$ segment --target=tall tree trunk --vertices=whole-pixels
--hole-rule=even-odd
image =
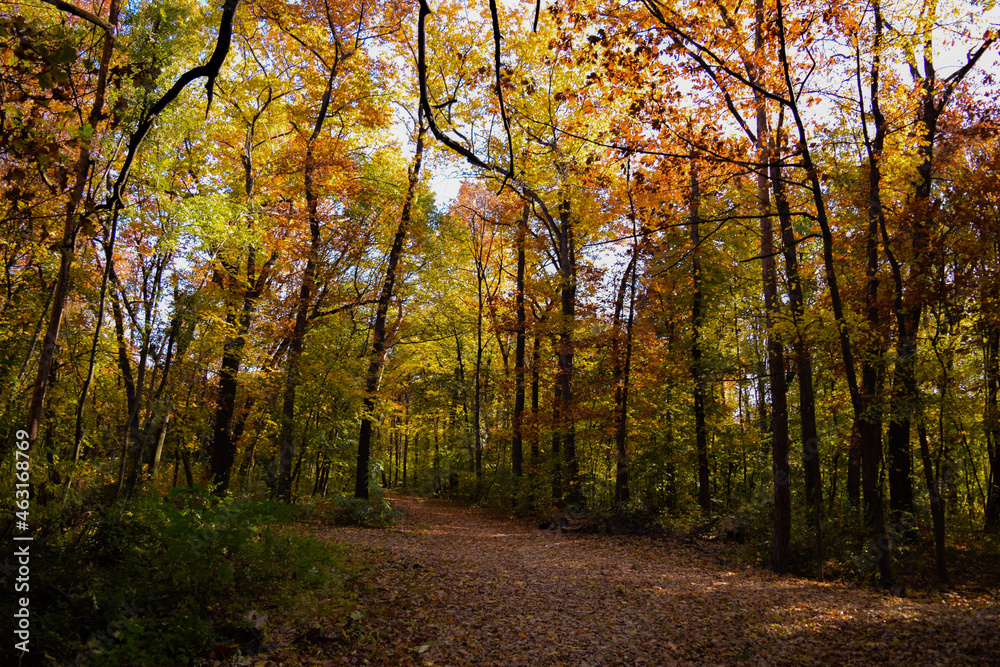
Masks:
[[[403,488],[407,488],[408,484],[407,480],[408,474],[408,458],[410,428],[409,407],[409,396],[405,392],[402,397],[404,405],[403,430],[402,459],[402,484]]]
[[[537,475],[540,463],[539,420],[540,385],[540,349],[541,339],[540,332],[536,329],[533,337],[532,354],[531,412],[531,436],[530,467],[532,475]]]
[[[408,185],[397,229],[389,255],[385,278],[376,307],[376,315],[372,333],[372,346],[366,380],[366,393],[364,401],[364,412],[360,429],[355,482],[355,498],[369,498],[368,479],[368,468],[371,451],[372,422],[387,347],[386,315],[393,295],[398,269],[411,220],[411,212],[414,204],[421,166],[425,128],[419,113],[415,151],[412,163],[408,171]]]
[[[136,418],[141,391],[137,392],[137,388],[131,365],[128,347],[125,338],[124,319],[118,294],[113,291],[112,298],[112,308],[116,329],[117,353],[119,369],[126,396],[126,403],[127,417],[122,436],[122,456],[119,467],[116,497],[120,494],[124,487],[130,443],[136,438],[137,433],[134,433],[132,428]]]
[[[227,314],[228,332],[224,344],[224,350],[219,375],[219,383],[210,466],[210,474],[216,486],[216,493],[222,497],[228,493],[232,468],[235,461],[238,438],[233,428],[239,372],[246,340],[258,301],[267,283],[270,266],[277,256],[273,254],[257,276],[255,248],[251,245],[247,248],[246,277],[242,294],[242,311],[238,314],[231,309]],[[256,181],[254,170],[253,153],[256,123],[266,108],[266,104],[257,113],[249,125],[241,155],[241,162],[244,169],[244,184],[246,201],[250,205]],[[223,280],[226,287],[236,276],[226,275]]]
[[[770,568],[776,572],[786,572],[790,565],[791,510],[787,398],[783,344],[774,331],[775,321],[781,310],[777,292],[777,276],[773,237],[772,208],[770,198],[769,168],[772,158],[769,144],[770,130],[768,122],[766,101],[760,91],[755,88],[756,127],[759,161],[757,180],[761,235],[762,283],[765,306],[765,323],[767,330],[767,361],[771,398],[771,449],[773,488],[772,536],[770,554]],[[764,0],[755,0],[754,51],[758,58],[764,58]],[[751,76],[760,81],[759,66],[753,66]],[[781,20],[779,3],[779,25]]]
[[[71,487],[76,465],[81,457],[84,431],[83,426],[83,416],[86,400],[95,375],[97,350],[104,321],[110,272],[114,255],[113,250],[117,232],[118,208],[113,213],[111,223],[103,243],[105,251],[105,267],[103,272],[98,302],[98,306],[88,365],[88,372],[78,399],[75,418],[73,457],[74,470],[67,476],[65,501]]]
[[[80,142],[80,150],[72,172],[74,180],[66,207],[63,223],[63,232],[59,246],[60,262],[52,299],[52,307],[39,357],[37,373],[29,406],[27,422],[27,439],[30,447],[34,445],[42,417],[46,392],[56,351],[62,316],[69,298],[72,263],[75,259],[77,238],[80,227],[80,212],[85,190],[92,174],[91,141]],[[118,25],[120,1],[112,0],[107,23],[113,28],[105,32],[98,72],[98,78],[94,91],[94,100],[88,118],[90,128],[96,128],[104,116],[104,105],[115,38],[114,28]]]
[[[692,255],[693,290],[692,297],[692,318],[691,369],[693,380],[693,393],[697,463],[699,504],[704,515],[711,514],[711,495],[705,407],[705,385],[700,336],[701,337],[703,292],[700,257],[699,216],[700,193],[696,164],[692,158],[690,178],[690,233],[693,246]]]
[[[526,313],[524,300],[525,294],[525,242],[530,206],[525,202],[522,215],[519,220],[516,234],[517,256],[517,268],[515,306],[516,316],[515,373],[515,398],[512,428],[512,472],[517,481],[522,475],[523,453],[523,416],[525,405],[525,375]]]
[[[402,487],[407,489],[407,477],[408,471],[407,467],[409,442],[409,434],[408,425],[404,423],[402,454]]]
[[[217,486],[216,493],[223,496],[228,493],[232,468],[236,457],[236,449],[242,429],[242,421],[234,426],[234,420],[239,371],[246,339],[258,300],[266,283],[267,265],[254,281],[254,251],[251,247],[247,263],[247,280],[254,282],[244,291],[242,309],[236,324],[236,314],[227,316],[227,323],[236,325],[236,335],[226,337],[219,376],[219,393],[215,417],[215,425],[212,452],[210,462],[210,473]]]
[[[991,321],[987,326],[985,353],[986,367],[985,371],[987,388],[984,416],[984,425],[986,433],[989,464],[987,495],[985,508],[984,527],[988,530],[996,530],[1000,525],[1000,409],[998,409],[998,385],[1000,385],[1000,326]]]
[[[804,307],[804,296],[798,268],[797,251],[791,212],[787,199],[780,162],[773,137],[771,141],[770,166],[771,185],[780,225],[785,266],[788,283],[789,304],[796,333],[794,345],[797,369],[799,394],[800,428],[803,467],[805,474],[805,496],[807,504],[807,521],[814,527],[818,579],[824,579],[824,551],[822,525],[822,485],[819,442],[816,421],[815,400],[810,349],[805,338]]]
[[[851,435],[848,447],[848,465],[846,487],[846,492],[849,504],[853,507],[858,507],[861,503],[861,440],[856,419],[852,427]]]
[[[435,417],[433,423],[433,432],[434,454],[433,460],[434,480],[434,485],[435,495],[441,492],[441,463],[439,443],[439,437],[437,416]]]
[[[879,370],[877,359],[881,357],[880,351],[871,351],[862,359],[862,384],[860,390],[860,410],[856,409],[855,418],[860,445],[861,465],[861,481],[865,522],[868,531],[874,538],[881,583],[885,586],[891,585],[889,556],[890,542],[886,529],[879,475],[879,471],[882,458],[882,419],[878,402]],[[878,300],[878,220],[871,219],[867,236],[867,263],[866,318],[872,331],[878,331],[881,325]]]
[[[890,542],[886,531],[879,477],[879,470],[882,458],[882,418],[878,404],[879,362],[883,350],[881,344],[875,343],[875,349],[868,351],[862,362],[861,410],[855,414],[861,441],[861,471],[866,527],[875,537],[880,577],[884,585],[890,584],[889,557]],[[876,26],[873,63],[871,71],[870,100],[875,128],[875,137],[869,138],[867,124],[862,123],[868,157],[868,228],[866,236],[866,319],[871,332],[880,332],[883,326],[878,295],[879,283],[879,258],[878,251],[880,231],[884,226],[884,211],[881,199],[880,160],[886,131],[879,103],[879,85],[882,25],[879,4],[875,3]],[[861,89],[860,55],[857,75],[860,95]],[[905,475],[908,484],[909,475],[907,454],[907,468]]]
[[[575,408],[573,387],[575,350],[574,345],[576,278],[576,263],[574,229],[569,199],[563,199],[559,207],[559,257],[561,318],[559,335],[558,356],[561,408],[557,425],[561,432],[564,451],[566,490],[565,502],[570,505],[583,505],[580,485],[579,468],[576,449]]]
[[[839,280],[835,269],[833,239],[825,202],[824,190],[817,167],[812,159],[806,127],[799,109],[787,51],[783,4],[783,0],[776,0],[776,22],[780,60],[787,98],[785,103],[794,120],[801,149],[801,161],[816,210],[816,220],[820,228],[823,245],[824,276],[826,280],[838,333],[846,378],[860,438],[867,523],[869,533],[879,546],[880,553],[878,565],[883,586],[891,585],[889,543],[885,530],[881,494],[877,481],[877,474],[881,451],[881,418],[873,412],[870,398],[874,396],[859,388],[855,366],[854,350],[839,288]],[[874,386],[866,382],[865,390]],[[869,275],[869,287],[874,275]],[[871,261],[869,254],[869,273]]]
[[[616,481],[615,488],[615,503],[620,504],[627,503],[630,498],[629,471],[627,451],[628,401],[632,350],[633,342],[632,338],[633,328],[637,261],[637,248],[633,246],[631,259],[623,275],[616,298],[612,344],[612,356],[614,368],[615,398]],[[624,327],[624,341],[621,340],[625,292],[629,292],[628,314]],[[624,344],[624,353],[620,348]]]
[[[236,453],[236,443],[232,438],[232,427],[236,401],[237,381],[245,338],[241,335],[226,338],[219,376],[219,385],[215,419],[215,425],[210,464],[210,474],[216,486],[215,493],[224,497],[228,491],[230,474]],[[235,324],[233,314],[228,314],[226,323],[231,326]]]
[[[552,408],[553,412],[553,426],[551,436],[551,477],[552,503],[557,507],[563,507],[564,502],[563,489],[563,471],[561,453],[562,446],[561,411],[563,405],[562,396],[562,383],[558,377],[554,383]]]
[[[787,572],[790,566],[790,551],[791,514],[789,450],[787,406],[787,390],[784,363],[784,351],[782,343],[773,330],[780,311],[780,305],[777,292],[777,280],[767,165],[769,161],[768,150],[765,144],[761,149],[761,165],[758,177],[758,201],[761,217],[761,246],[763,291],[765,303],[765,319],[767,330],[767,361],[771,400],[771,451],[773,482],[772,540],[770,554],[770,568],[776,572]],[[761,113],[758,117],[758,136],[764,136],[767,130],[766,119]]]
[[[919,446],[924,473],[929,495],[935,544],[935,562],[939,583],[947,585],[949,581],[946,564],[944,499],[941,494],[939,474],[935,474],[935,468],[931,458],[925,424],[918,422],[918,434]],[[943,447],[943,442],[938,445]]]
[[[308,316],[313,296],[322,240],[320,231],[319,206],[319,195],[315,181],[317,167],[314,155],[315,146],[327,118],[332,91],[338,68],[336,62],[329,74],[316,121],[307,143],[304,167],[304,192],[306,201],[310,235],[310,244],[296,305],[295,321],[289,341],[279,439],[279,472],[276,492],[280,500],[291,503],[292,487],[292,466],[294,455],[295,414],[296,392],[301,381],[300,364],[308,323]]]
[[[475,476],[476,480],[475,497],[480,499],[483,489],[483,481],[482,458],[483,449],[482,434],[482,399],[483,395],[482,380],[483,334],[483,316],[484,302],[483,285],[485,272],[481,254],[476,257],[477,273],[477,306],[476,350],[473,422],[475,449]],[[477,248],[477,252],[482,253],[481,245]]]

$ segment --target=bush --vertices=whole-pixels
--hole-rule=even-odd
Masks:
[[[113,506],[91,516],[84,525],[61,535],[55,533],[33,543],[31,592],[32,618],[31,657],[47,654],[61,664],[100,665],[185,665],[192,657],[207,652],[219,638],[217,630],[241,622],[244,614],[261,608],[262,601],[306,590],[317,591],[335,599],[348,575],[341,552],[334,546],[299,536],[281,525],[295,516],[295,509],[278,503],[214,498],[201,491],[182,490],[169,496]],[[12,583],[4,582],[5,589],[12,590]]]
[[[403,515],[396,510],[383,498],[361,499],[336,496],[333,500],[332,514],[328,517],[330,521],[338,525],[351,525],[369,527],[384,527],[394,522]]]
[[[380,482],[383,469],[381,462],[376,460],[371,462],[369,466],[369,499],[350,498],[343,496],[333,496],[331,505],[326,506],[326,512],[320,511],[321,518],[337,525],[349,525],[369,527],[384,527],[390,525],[400,518],[402,514],[393,508],[385,498]]]

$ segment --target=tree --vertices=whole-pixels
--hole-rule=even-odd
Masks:
[[[389,347],[386,322],[387,314],[396,284],[398,271],[407,236],[413,221],[414,203],[419,182],[424,146],[423,141],[426,128],[418,111],[414,156],[408,172],[407,186],[397,228],[390,251],[385,271],[385,279],[379,294],[372,331],[372,340],[365,386],[364,413],[362,418],[359,438],[354,492],[356,498],[369,498],[369,462],[371,454],[372,413],[374,409],[386,353]]]

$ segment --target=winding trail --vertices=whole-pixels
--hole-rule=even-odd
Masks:
[[[992,598],[971,601],[965,598],[901,599],[841,584],[825,584],[722,564],[720,559],[672,540],[631,537],[584,536],[545,531],[480,510],[465,509],[449,502],[391,495],[392,504],[407,514],[403,524],[386,530],[328,527],[317,530],[321,537],[353,546],[374,568],[369,581],[371,612],[366,620],[365,650],[334,659],[327,664],[359,663],[364,656],[373,664],[484,665],[713,665],[758,664],[872,665],[877,664],[946,665],[1000,665],[1000,605]]]

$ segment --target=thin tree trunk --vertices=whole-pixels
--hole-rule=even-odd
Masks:
[[[109,233],[104,241],[105,253],[105,266],[102,276],[94,334],[92,341],[88,365],[88,373],[81,390],[77,405],[75,420],[73,456],[73,469],[67,477],[66,489],[68,495],[73,479],[73,473],[81,457],[83,436],[83,414],[86,400],[95,375],[97,349],[99,344],[107,300],[107,290],[111,266],[113,262],[113,250],[116,236],[118,216],[118,208],[113,214]]]
[[[929,495],[935,544],[935,562],[939,583],[947,585],[949,581],[946,562],[944,500],[940,494],[939,480],[935,474],[935,468],[930,453],[926,429],[923,423],[918,423],[918,436],[920,452]]]
[[[768,167],[772,160],[768,139],[770,135],[765,100],[756,89],[754,95],[757,108],[756,125],[760,163],[758,170],[758,206],[760,211],[762,276],[767,334],[768,366],[771,397],[771,450],[773,481],[773,507],[770,567],[775,572],[786,572],[790,565],[790,552],[791,512],[788,426],[786,386],[783,345],[773,329],[781,309],[777,291],[777,274],[774,257],[773,229]],[[763,57],[764,1],[755,0],[755,53]]]
[[[985,506],[984,528],[988,530],[996,530],[1000,525],[1000,409],[998,409],[998,385],[1000,385],[1000,327],[991,321],[987,329],[985,352],[986,368],[985,372],[987,389],[984,416],[984,425],[986,433],[989,464],[987,495]]]
[[[516,235],[517,255],[517,268],[515,305],[516,317],[515,372],[515,399],[512,429],[512,471],[516,481],[522,477],[523,448],[523,416],[525,405],[525,375],[526,313],[524,300],[525,294],[525,242],[530,206],[525,202],[522,215],[519,221]],[[514,490],[516,495],[520,490]]]
[[[561,418],[561,410],[563,403],[561,394],[562,390],[562,382],[557,378],[554,384],[552,410],[553,408],[553,426],[551,436],[551,478],[552,502],[557,507],[563,507],[563,470],[561,457],[562,433],[560,428]]]
[[[802,457],[805,476],[805,487],[807,507],[807,520],[814,527],[818,575],[822,581],[824,554],[822,528],[822,484],[818,432],[816,423],[815,400],[811,354],[805,335],[803,290],[798,268],[798,260],[791,212],[786,196],[781,166],[776,151],[770,154],[771,185],[774,192],[775,205],[780,223],[788,287],[790,308],[796,332],[795,349],[799,391],[800,433],[803,451]],[[773,152],[775,144],[772,138],[771,146]]]
[[[435,494],[440,493],[441,489],[440,451],[439,446],[439,437],[437,416],[435,417],[433,423],[434,451],[433,465],[434,473],[434,484]]]
[[[181,449],[181,456],[185,475],[185,479],[189,488],[193,487],[194,483],[190,460],[190,455],[187,449]]]
[[[559,206],[560,232],[558,237],[560,262],[560,293],[561,315],[558,350],[558,358],[561,405],[557,427],[561,432],[564,451],[566,492],[565,500],[568,505],[583,505],[580,486],[579,469],[576,447],[575,408],[573,387],[575,355],[574,344],[576,280],[576,266],[575,243],[570,202],[564,198]]]
[[[404,489],[407,488],[407,466],[409,442],[409,406],[408,397],[404,397],[405,409],[405,416],[403,424],[402,466],[402,485]]]
[[[692,317],[691,370],[693,378],[693,393],[698,482],[698,498],[702,513],[707,516],[711,513],[711,496],[705,408],[705,384],[701,345],[703,286],[700,257],[699,215],[700,191],[696,164],[692,158],[690,178],[690,233],[693,246],[692,255],[693,290],[692,295]]]
[[[627,452],[628,400],[631,364],[637,261],[637,247],[633,246],[631,259],[623,275],[616,300],[612,340],[615,387],[615,421],[616,467],[615,502],[620,505],[628,502],[630,498],[629,469]],[[628,316],[624,325],[624,355],[621,350],[621,333],[625,294],[629,290]]]
[[[777,275],[774,256],[773,229],[766,166],[768,162],[767,149],[763,147],[761,172],[758,176],[758,200],[761,212],[761,247],[763,288],[765,303],[769,379],[771,398],[771,450],[773,481],[772,541],[770,555],[770,568],[776,572],[787,572],[790,566],[790,551],[791,513],[789,451],[786,387],[783,345],[773,330],[780,308],[777,292]],[[766,120],[758,116],[758,132],[766,131]]]
[[[474,378],[475,382],[474,391],[474,414],[473,421],[475,448],[475,475],[476,481],[475,498],[480,499],[483,489],[482,455],[483,451],[482,432],[482,367],[483,345],[483,320],[484,298],[483,292],[484,272],[481,255],[477,255],[476,259],[477,271],[477,304],[476,354]],[[482,252],[481,243],[477,248],[478,253]]]
[[[848,461],[847,480],[846,485],[848,502],[852,507],[856,507],[860,506],[861,500],[861,440],[856,419],[852,429],[848,450]]]
[[[277,494],[280,500],[291,503],[292,487],[292,464],[294,456],[295,409],[297,389],[300,383],[300,364],[308,323],[308,316],[314,290],[322,240],[320,231],[319,198],[315,183],[316,165],[314,154],[315,146],[327,118],[333,86],[338,70],[336,62],[330,71],[313,131],[307,142],[304,169],[304,187],[310,234],[310,244],[296,305],[295,321],[289,341],[278,448],[279,452],[279,472],[277,486]]]
[[[247,254],[245,287],[242,291],[242,310],[238,315],[231,310],[227,314],[227,324],[231,330],[235,324],[235,333],[227,335],[219,375],[219,392],[215,416],[214,433],[210,463],[210,475],[217,486],[216,493],[222,497],[228,493],[232,468],[236,458],[238,437],[233,428],[238,380],[244,348],[257,303],[267,283],[270,266],[277,256],[273,255],[265,264],[258,275],[256,268],[256,253],[253,246],[248,246]],[[244,169],[244,187],[248,206],[253,194],[256,180],[254,172],[253,152],[256,124],[271,100],[270,93],[267,101],[250,122],[241,157],[241,162]],[[226,276],[230,281],[236,276]]]
[[[73,170],[74,180],[64,218],[62,238],[59,245],[60,263],[52,300],[52,307],[38,362],[38,368],[27,418],[27,439],[30,447],[34,445],[43,413],[44,401],[56,351],[62,315],[68,302],[71,276],[70,271],[75,258],[77,238],[80,227],[80,209],[91,173],[91,142],[81,142],[79,154]],[[93,104],[88,119],[90,128],[96,128],[103,116],[110,64],[115,39],[114,30],[107,30],[104,35]],[[108,24],[113,27],[118,25],[119,0],[112,0],[109,10]]]
[[[531,436],[530,466],[532,475],[537,475],[539,470],[540,458],[539,419],[540,385],[540,351],[541,337],[540,332],[536,330],[533,337],[532,354],[531,415],[532,424]]]
[[[414,157],[408,173],[408,186],[396,234],[390,251],[385,278],[376,308],[376,315],[372,333],[372,347],[366,379],[366,393],[364,401],[364,412],[360,429],[355,482],[355,498],[369,498],[368,479],[368,468],[371,451],[372,420],[387,348],[386,316],[395,286],[398,268],[411,220],[411,211],[414,203],[421,165],[425,129],[418,113],[418,127]]]

